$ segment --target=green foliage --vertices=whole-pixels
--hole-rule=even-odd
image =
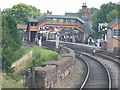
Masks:
[[[1,86],[2,84],[2,88],[24,88],[24,87],[21,82],[18,82],[11,77],[9,76],[4,73],[2,74],[0,74],[0,78],[2,82]]]
[[[27,47],[24,47],[15,51],[13,54],[13,61],[15,61],[19,59],[29,52],[30,51],[30,47],[29,46],[25,46]]]
[[[99,16],[100,10],[96,10],[98,11],[95,11],[93,17],[92,16],[93,24],[93,31],[94,29],[96,33],[98,29],[98,26],[100,19],[99,17],[100,15]]]
[[[22,4],[24,3],[20,3],[16,5],[15,5],[11,8],[7,8],[3,10],[3,13],[10,14],[15,17],[15,18],[17,21],[17,23],[22,24],[27,24],[30,18],[31,19],[40,19],[40,17],[42,17],[44,15],[50,15],[53,13],[50,11],[48,9],[46,13],[41,13],[39,8],[38,10],[36,7],[30,5]]]
[[[114,10],[118,10],[118,7],[119,5],[115,3],[110,2],[110,3],[105,4],[101,5],[100,9],[99,10],[95,10],[95,13],[93,15],[93,28],[96,32],[97,34],[98,32],[98,24],[101,23],[109,22],[113,19],[113,17],[111,17],[110,13]],[[111,20],[107,19],[110,18]],[[113,14],[114,13],[116,12],[111,13]],[[114,14],[114,15],[115,15],[116,14]],[[115,16],[114,18],[115,19]],[[111,19],[111,18],[112,18],[112,19]]]
[[[2,57],[2,22],[1,11],[0,12],[0,60],[3,60],[1,59]],[[1,63],[0,66],[1,68]]]
[[[36,18],[34,19],[40,18],[40,10],[30,5],[26,5],[26,4],[21,3],[17,5],[14,5],[11,11],[13,16],[14,15],[16,18],[18,23],[23,22],[25,22],[26,25],[28,21],[30,18]]]
[[[12,58],[14,51],[15,51],[19,49],[21,47],[22,41],[20,34],[18,31],[16,21],[13,16],[12,16],[8,14],[3,13],[2,16],[2,65],[3,69],[2,67],[3,70],[8,72],[9,73],[11,72],[11,68],[10,67],[13,61],[13,56]]]
[[[99,19],[98,21],[99,17],[98,19],[99,15],[98,17],[99,13],[99,9],[93,7],[91,8],[87,8],[87,11],[91,13],[93,16],[93,27],[95,28],[93,28],[96,32],[97,30],[97,26]],[[82,15],[82,9],[81,10],[80,8],[78,13],[80,14],[81,17]],[[96,22],[97,22],[97,23],[96,24]]]
[[[35,66],[39,66],[43,63],[47,61],[54,60],[60,59],[59,58],[57,53],[50,50],[46,50],[41,48],[42,47],[33,47],[34,55],[33,53],[34,60],[33,58],[34,61],[33,62]]]
[[[88,8],[88,11],[94,15],[94,13],[97,13],[95,12],[99,10],[99,9],[92,7],[93,8]]]
[[[23,77],[19,74],[21,71],[29,69],[31,67],[39,66],[43,63],[51,60],[58,60],[60,58],[58,54],[57,53],[50,50],[46,50],[41,47],[37,46],[34,47],[26,46],[20,49],[21,50],[16,51],[14,56],[15,62],[11,65],[14,66],[14,70],[15,70],[13,74],[14,77],[18,80],[22,78]],[[29,52],[32,51],[32,55],[30,56],[29,54],[29,56],[26,54]],[[26,58],[24,58],[24,60],[22,59],[21,58],[24,57],[25,56]],[[20,58],[17,58],[19,57],[21,56],[22,57]],[[27,57],[26,56],[25,55],[27,55]]]
[[[100,22],[107,22],[107,14],[109,14],[112,10],[116,9],[114,10],[117,10],[117,4],[110,2],[111,3],[104,4],[101,6],[100,11]]]
[[[94,13],[99,9],[92,7],[91,8],[87,8],[87,11],[93,14],[94,16]],[[80,8],[78,13],[80,14],[81,17],[82,13],[82,9],[81,10]]]
[[[20,4],[15,5],[11,8],[4,9],[3,12],[4,13],[10,14],[16,18],[17,22],[17,23],[22,24],[27,24],[29,19],[33,19],[31,18],[37,19],[41,17],[43,15],[40,11],[40,10],[33,6],[24,4],[22,3],[18,3]]]
[[[112,11],[108,14],[107,15],[107,20],[108,22],[112,22],[114,19],[118,18],[118,10],[114,10]]]
[[[47,15],[51,15],[53,13],[51,11],[47,10],[48,11],[44,14]]]

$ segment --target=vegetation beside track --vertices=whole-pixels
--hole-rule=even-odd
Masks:
[[[23,77],[24,76],[20,75],[21,70],[22,71],[25,71],[31,67],[39,66],[43,63],[51,60],[56,60],[60,58],[60,57],[56,52],[49,50],[47,50],[41,47],[37,46],[32,47],[28,46],[24,46],[26,47],[23,47],[17,51],[16,52],[14,55],[15,62],[13,64],[12,62],[11,68],[13,68],[13,73],[11,73],[7,75],[3,75],[3,78],[2,78],[4,82],[2,83],[3,87],[8,87],[7,83],[9,82],[13,83],[17,83],[16,84],[15,86],[9,86],[12,87],[21,87],[22,89],[23,85],[22,87],[22,83],[20,83]],[[8,79],[9,78],[11,79]]]
[[[24,88],[24,87],[21,82],[18,82],[11,77],[4,73],[2,74],[0,74],[0,85],[1,83],[0,89],[3,88]]]

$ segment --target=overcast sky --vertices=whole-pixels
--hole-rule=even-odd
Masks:
[[[40,9],[42,13],[47,11],[48,10],[53,12],[53,14],[58,15],[64,15],[66,11],[67,12],[71,12],[75,13],[79,11],[80,8],[81,10],[81,8],[83,4],[83,3],[87,3],[88,8],[93,7],[99,8],[101,4],[102,5],[104,3],[109,3],[110,1],[116,3],[118,3],[119,0],[0,0],[0,7],[1,9],[8,8],[12,8],[12,6],[17,4],[19,3],[23,3],[34,6],[39,9]]]

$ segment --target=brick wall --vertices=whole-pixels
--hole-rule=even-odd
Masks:
[[[55,87],[60,84],[60,82],[64,79],[69,75],[72,68],[75,63],[75,55],[74,51],[66,47],[60,46],[63,50],[66,50],[64,51],[67,52],[62,55],[60,56],[63,58],[56,61],[51,61],[43,63],[41,67],[38,67],[32,68],[27,71],[28,73],[25,80],[25,85],[31,88],[51,88]]]

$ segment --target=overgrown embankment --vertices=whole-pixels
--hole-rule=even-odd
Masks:
[[[23,88],[21,87],[22,84],[18,82],[22,81],[20,80],[23,78],[20,74],[21,71],[24,71],[31,67],[38,66],[39,66],[43,63],[47,61],[56,60],[60,58],[60,57],[57,53],[50,50],[47,50],[41,47],[36,46],[34,47],[26,46],[17,51],[16,52],[14,55],[14,61],[15,61],[11,66],[12,69],[13,67],[14,72],[9,76],[5,75],[3,75],[3,81],[4,81],[2,85],[4,85],[4,88],[8,86],[5,85],[7,85],[7,81],[10,82],[16,82],[16,84],[19,83],[19,84],[17,85],[21,84],[19,87]],[[12,78],[8,79],[8,77],[12,76],[13,76]],[[9,87],[13,87],[15,86],[11,86]]]
[[[17,55],[18,57],[20,53],[22,57],[22,58],[19,59],[12,64],[12,68],[13,67],[15,71],[14,74],[17,75],[23,70],[26,70],[31,67],[38,66],[39,66],[43,63],[47,61],[56,60],[59,58],[58,54],[57,53],[50,50],[43,49],[42,47],[38,47],[38,46],[33,47],[25,46],[27,47],[23,47],[21,50],[17,51],[18,54]],[[22,52],[23,54],[24,55],[21,54]],[[27,54],[24,54],[25,53]]]

